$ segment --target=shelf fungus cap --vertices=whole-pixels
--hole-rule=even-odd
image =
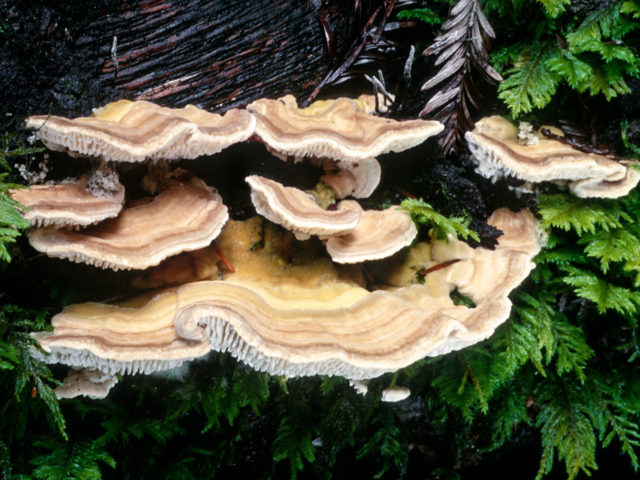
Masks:
[[[67,375],[62,384],[55,389],[57,399],[72,398],[79,396],[85,396],[96,399],[106,397],[110,390],[117,382],[116,377],[94,369],[84,369],[82,370],[71,370]]]
[[[357,202],[350,200],[345,200],[337,204],[339,208],[353,209],[361,214],[357,227],[345,235],[330,237],[326,243],[327,251],[336,263],[357,263],[372,260],[382,259],[390,256],[412,243],[417,234],[415,225],[407,212],[400,210],[395,206],[382,210],[370,210],[364,211]]]
[[[323,165],[328,172],[320,178],[320,181],[332,188],[336,194],[337,198],[353,197],[354,198],[367,198],[376,190],[381,178],[381,168],[379,163],[374,157],[356,162],[335,162],[325,159]]]
[[[400,288],[370,292],[340,275],[336,265],[321,257],[311,258],[295,264],[280,262],[291,253],[280,239],[268,238],[261,249],[249,249],[257,232],[255,222],[230,222],[218,242],[237,271],[225,275],[224,280],[195,282],[153,293],[120,305],[89,303],[69,306],[52,319],[53,332],[40,332],[33,335],[49,355],[44,360],[80,368],[98,369],[106,374],[148,372],[173,368],[186,360],[202,356],[210,350],[227,352],[255,369],[276,375],[299,376],[322,374],[343,376],[352,380],[363,380],[402,368],[426,356],[436,356],[471,345],[487,338],[509,316],[511,304],[507,294],[524,279],[533,267],[531,246],[536,238],[520,240],[515,230],[530,220],[518,219],[531,213],[503,212],[494,218],[495,226],[505,231],[505,242],[492,250],[471,247],[456,239],[434,241],[431,259],[434,263],[457,259],[456,263],[427,274],[424,283]],[[475,302],[473,307],[453,304],[449,293],[456,288]],[[525,235],[534,234],[527,226]]]
[[[570,189],[577,197],[617,198],[625,195],[639,183],[640,174],[622,163],[603,155],[583,152],[560,141],[539,136],[537,142],[520,143],[518,137],[518,128],[502,117],[492,116],[483,119],[476,123],[474,130],[464,134],[471,152],[478,163],[477,170],[480,174],[495,181],[503,176],[508,175],[530,182],[555,181],[567,181]]]
[[[233,144],[245,140],[254,133],[255,121],[251,114],[243,110],[234,109],[227,111],[224,115],[214,114],[190,105],[180,109],[172,109],[144,101],[118,100],[94,111],[94,116],[71,119],[56,116],[38,115],[27,118],[26,127],[36,129],[37,135],[50,150],[67,151],[71,154],[101,158],[108,161],[131,162],[160,159],[166,160],[189,159],[204,155],[212,155]]]
[[[411,394],[410,389],[406,387],[395,386],[393,387],[389,387],[383,390],[382,393],[381,401],[386,402],[399,402],[404,400],[408,398]]]
[[[27,189],[18,189],[11,192],[11,197],[27,208],[22,215],[35,226],[49,226],[53,227],[76,226],[87,226],[118,215],[122,208],[125,190],[122,185],[118,183],[118,189],[114,195],[110,197],[92,195],[87,188],[88,176],[83,176],[75,182],[39,185],[33,185]]]
[[[287,95],[279,99],[259,99],[250,104],[246,107],[256,118],[256,134],[271,148],[287,155],[324,157],[347,161],[359,161],[393,151],[397,152],[414,147],[428,138],[441,132],[444,128],[442,124],[436,121],[414,120],[398,121],[371,114],[371,102],[346,98],[317,101],[305,108],[298,108],[295,97]]]
[[[42,228],[34,230],[29,234],[29,241],[34,248],[50,256],[112,269],[143,269],[157,264],[165,258],[186,251],[198,249],[207,246],[220,232],[228,217],[227,209],[217,191],[195,177],[187,182],[175,182],[149,202],[123,209],[118,217],[80,231],[71,231]]]
[[[293,232],[301,239],[308,238],[309,235],[318,235],[322,236],[342,234],[354,230],[360,219],[360,212],[352,208],[339,208],[335,210],[325,210],[318,205],[312,196],[298,189],[291,187],[286,187],[272,180],[257,175],[253,175],[246,178],[251,188],[251,198],[257,212],[269,220],[280,225]]]

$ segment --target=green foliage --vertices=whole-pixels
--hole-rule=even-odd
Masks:
[[[636,0],[629,0],[623,2],[621,6],[620,11],[622,13],[631,15],[635,19],[640,19],[640,3]]]
[[[545,106],[551,101],[561,83],[565,82],[569,87],[580,93],[587,92],[591,95],[603,94],[607,100],[630,91],[625,79],[640,74],[640,61],[629,34],[639,27],[636,2],[613,2],[605,8],[592,11],[579,22],[572,20],[561,20],[560,15],[570,2],[563,0],[541,0],[548,19],[535,23],[530,41],[501,47],[492,58],[502,69],[507,63],[513,66],[504,73],[505,80],[499,85],[499,97],[506,103],[514,117]],[[526,29],[529,25],[521,25]]]
[[[304,470],[304,461],[313,462],[316,456],[313,442],[313,438],[316,432],[313,423],[313,413],[308,407],[302,404],[296,403],[289,409],[281,420],[276,434],[273,457],[275,461],[288,460],[290,464],[291,479],[297,478],[297,472]]]
[[[542,376],[546,377],[546,367],[555,358],[556,370],[558,375],[568,372],[572,372],[583,381],[585,377],[584,371],[587,362],[594,352],[587,344],[582,331],[570,323],[566,317],[551,305],[555,298],[547,292],[541,291],[537,292],[537,298],[521,291],[517,295],[513,318],[502,330],[497,342],[501,347],[500,353],[507,365],[508,371],[512,373],[529,361]]]
[[[462,413],[468,420],[472,419],[473,410],[478,407],[482,413],[486,413],[489,407],[488,403],[495,390],[505,378],[507,372],[501,362],[493,362],[492,353],[488,348],[472,347],[444,358],[441,374],[433,381],[433,385],[447,402],[461,409]]]
[[[547,15],[554,18],[565,12],[566,6],[570,5],[571,0],[536,0],[543,6],[545,11]]]
[[[546,67],[547,62],[553,59],[549,43],[537,43],[521,51],[515,66],[505,72],[505,80],[499,84],[499,97],[507,103],[514,116],[529,112],[535,108],[542,108],[550,101],[555,92],[560,79],[559,75]]]
[[[595,233],[584,235],[579,239],[579,244],[585,246],[584,251],[590,257],[598,258],[600,261],[600,268],[603,273],[607,273],[612,262],[631,262],[640,258],[640,232],[634,223],[625,228],[621,227],[612,229],[611,231],[602,230]]]
[[[628,135],[629,125],[628,120],[623,119],[620,124],[621,135],[621,139],[628,155],[633,156],[640,157],[640,146],[633,144],[629,139]]]
[[[561,467],[569,479],[597,469],[597,453],[604,448],[619,448],[636,471],[640,466],[640,376],[637,369],[640,347],[637,321],[640,305],[640,193],[616,200],[583,200],[564,194],[540,195],[538,212],[549,235],[548,246],[535,258],[537,268],[523,286],[511,294],[512,316],[486,341],[457,352],[423,360],[399,372],[370,381],[367,396],[356,394],[345,379],[337,377],[290,379],[258,373],[222,354],[192,364],[189,370],[165,376],[126,376],[106,400],[57,401],[53,392],[56,382],[48,368],[41,363],[31,331],[45,328],[48,310],[17,307],[12,296],[0,308],[0,478],[103,478],[145,478],[188,479],[238,476],[263,479],[303,476],[329,478],[347,464],[360,468],[364,478],[401,478],[406,474],[428,478],[457,477],[460,466],[482,461],[484,453],[501,449],[511,454],[510,441],[539,437],[542,450],[538,479]],[[487,0],[481,3],[493,14],[499,45],[492,58],[507,78],[499,91],[515,115],[543,107],[563,90],[612,97],[627,91],[626,79],[637,74],[638,63],[633,34],[640,16],[638,1],[609,2],[607,8],[582,14],[580,18],[567,12],[568,0],[540,0],[536,3],[522,0]],[[445,218],[423,200],[406,200],[402,206],[417,223],[433,227],[438,237],[477,238],[464,218]],[[0,227],[12,230],[0,239],[0,257],[8,260],[6,246],[24,226],[6,192],[5,174],[0,174]],[[381,390],[391,383],[410,387],[412,398],[395,406],[379,402]],[[2,138],[0,166],[7,171],[7,158],[30,151]],[[629,122],[621,121],[621,137],[628,154],[637,155],[639,147],[629,142]],[[1,265],[6,286],[13,283],[21,256],[12,265]],[[429,22],[434,8],[398,16]],[[411,457],[421,453],[427,472],[411,472]],[[507,19],[519,35],[497,31]],[[27,291],[40,299],[52,293]],[[60,436],[68,430],[71,441]]]
[[[15,135],[4,134],[0,136],[0,169],[5,171],[4,173],[0,171],[0,260],[7,262],[11,262],[11,256],[7,246],[16,241],[20,234],[20,229],[28,228],[29,222],[22,217],[20,213],[20,208],[24,208],[17,202],[12,199],[8,194],[9,190],[24,187],[4,181],[8,173],[6,171],[10,169],[10,165],[7,161],[8,158],[25,156],[40,152],[43,148],[32,148],[26,147],[20,144],[16,147],[12,148]]]
[[[44,448],[49,451],[31,460],[32,464],[36,467],[33,473],[34,477],[40,480],[98,480],[102,478],[98,462],[104,463],[114,469],[117,463],[99,444],[85,441],[75,442],[60,442],[49,439],[35,442],[36,447]]]
[[[12,417],[14,410],[22,408],[21,403],[25,398],[37,396],[46,406],[49,417],[63,436],[65,435],[65,421],[52,387],[56,383],[50,371],[44,363],[33,355],[40,348],[35,340],[29,333],[43,328],[47,312],[27,309],[8,304],[0,305],[0,352],[3,368],[11,370],[1,378],[3,403],[0,409],[0,428],[12,431],[17,435],[25,428],[20,422],[13,423],[22,417]]]
[[[421,21],[430,25],[440,25],[443,21],[442,17],[430,8],[425,7],[425,8],[406,10],[400,11],[397,16],[398,19],[403,20],[417,20]]]
[[[20,204],[9,197],[8,193],[9,189],[22,188],[18,185],[4,182],[7,173],[0,173],[0,259],[8,262],[12,259],[8,249],[8,245],[15,242],[20,233],[19,229],[23,229],[29,227],[29,222],[22,217],[19,210]]]
[[[619,286],[614,285],[601,278],[598,274],[573,267],[562,267],[562,270],[567,274],[562,280],[569,285],[573,286],[577,295],[583,298],[590,300],[596,304],[600,313],[603,313],[610,309],[614,309],[621,314],[634,314],[640,306],[640,292]]]
[[[419,224],[433,226],[433,231],[435,238],[442,239],[447,239],[449,234],[455,238],[460,236],[464,239],[471,238],[479,242],[478,234],[468,228],[469,218],[455,217],[448,218],[439,213],[428,204],[421,199],[410,199],[404,199],[399,208],[408,211],[414,221]]]
[[[360,449],[357,454],[358,459],[369,457],[373,458],[377,457],[376,463],[382,462],[382,466],[372,477],[376,479],[382,478],[389,470],[393,466],[399,471],[401,476],[404,474],[408,454],[406,442],[402,434],[390,412],[386,411],[375,419],[376,431]]]
[[[202,408],[208,420],[202,432],[204,432],[215,426],[220,427],[219,417],[223,415],[231,425],[242,407],[250,406],[257,415],[259,413],[258,406],[269,398],[267,379],[265,374],[251,371],[247,373],[237,369],[230,379],[223,377],[206,388],[201,394]]]
[[[574,479],[581,470],[588,474],[591,469],[598,468],[595,459],[596,437],[593,425],[589,417],[589,398],[579,386],[565,379],[561,383],[548,381],[542,384],[537,393],[542,406],[536,420],[536,425],[541,430],[543,450],[537,479],[550,472],[554,462],[554,452],[559,459],[565,462],[568,479]]]
[[[545,228],[554,227],[568,231],[572,230],[581,235],[586,232],[594,234],[599,228],[606,232],[622,226],[620,219],[623,215],[627,218],[617,202],[599,202],[594,200],[582,199],[569,195],[557,194],[555,195],[544,195],[539,197],[539,206],[538,211],[542,218],[541,226]]]

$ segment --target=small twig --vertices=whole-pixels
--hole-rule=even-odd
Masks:
[[[395,188],[399,193],[408,198],[412,199],[416,199],[418,198],[414,195],[401,188],[396,186]]]
[[[376,280],[373,276],[363,264],[361,264],[361,270],[364,275],[365,275],[367,284],[371,285],[375,284]]]
[[[115,70],[114,73],[114,77],[117,77],[117,75],[119,71],[119,63],[117,57],[117,37],[118,36],[114,35],[111,49],[110,54],[111,52],[111,58],[114,65]]]
[[[557,135],[547,128],[541,128],[540,132],[546,137],[572,147],[576,148],[582,152],[587,153],[594,153],[597,155],[603,155],[612,156],[618,160],[621,158],[614,156],[608,148],[599,148],[593,145],[589,145],[585,144],[573,139],[565,137],[561,135]]]
[[[425,276],[428,274],[433,272],[447,267],[460,261],[462,259],[452,259],[425,269],[420,270],[418,273],[419,276]]]
[[[375,45],[380,39],[387,21],[395,4],[395,0],[385,0],[384,5],[377,8],[370,17],[361,31],[360,39],[351,49],[343,63],[337,68],[329,73],[316,87],[302,104],[304,106],[308,106],[317,96],[324,87],[333,83],[347,71],[356,61],[367,44],[371,43]],[[378,18],[380,23],[371,31],[372,27]]]
[[[410,49],[409,54],[405,63],[403,71],[403,76],[407,86],[409,86],[411,82],[411,75],[414,57],[415,55],[415,45],[411,45]]]
[[[386,89],[384,79],[381,71],[378,71],[378,76],[371,76],[367,74],[364,74],[364,78],[368,81],[373,84],[376,96],[376,104],[377,102],[377,93],[381,92],[385,99],[391,103],[393,103],[394,100],[390,93]]]
[[[228,269],[230,273],[234,273],[235,269],[234,268],[230,262],[222,252],[215,242],[212,242],[212,245],[215,252],[226,267]]]

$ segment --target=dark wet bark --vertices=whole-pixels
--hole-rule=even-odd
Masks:
[[[302,96],[309,93],[329,71],[331,60],[327,47],[330,38],[333,50],[349,42],[346,38],[356,29],[347,20],[353,17],[352,2],[287,0],[142,0],[75,2],[27,2],[0,0],[0,39],[0,103],[4,114],[22,115],[35,113],[88,114],[91,108],[117,98],[148,99],[173,107],[193,103],[211,110],[222,110],[243,105],[257,98],[292,93]]]

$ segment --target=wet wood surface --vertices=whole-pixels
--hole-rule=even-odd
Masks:
[[[291,93],[302,96],[311,92],[331,68],[328,36],[332,37],[332,47],[346,43],[341,37],[353,32],[349,20],[353,14],[353,2],[338,1],[268,0],[102,0],[88,3],[0,1],[0,6],[8,11],[6,30],[0,37],[0,66],[8,75],[0,81],[0,95],[5,111],[11,109],[24,113],[87,113],[88,105],[96,106],[116,98],[145,99],[171,106],[179,106],[192,103],[208,109],[222,111],[267,96],[273,97]]]

